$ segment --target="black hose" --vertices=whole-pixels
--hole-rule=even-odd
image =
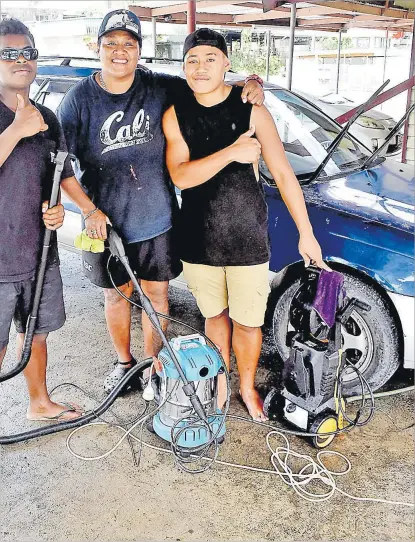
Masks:
[[[137,363],[133,368],[132,367],[124,377],[104,400],[100,403],[96,409],[78,418],[49,426],[12,435],[4,436],[0,436],[0,445],[7,445],[22,442],[44,436],[79,427],[86,424],[99,417],[113,404],[118,396],[130,379],[134,377],[137,373],[150,366],[152,362],[152,358],[147,358]]]
[[[26,331],[22,350],[19,362],[10,370],[6,373],[0,374],[0,383],[12,378],[24,370],[29,362],[31,354],[34,333],[36,328],[38,314],[43,288],[45,274],[52,233],[50,229],[46,229],[44,234],[42,251],[40,262],[37,273],[35,289],[32,305],[32,309],[26,325]],[[55,160],[56,165],[53,179],[52,190],[49,202],[49,208],[53,207],[57,204],[59,195],[59,187],[64,164],[69,153],[58,150]]]

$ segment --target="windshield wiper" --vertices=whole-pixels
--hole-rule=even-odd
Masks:
[[[328,148],[326,156],[309,179],[307,183],[310,183],[319,177],[321,173],[347,133],[352,125],[360,115],[370,109],[370,107],[375,98],[382,92],[385,87],[389,84],[390,80],[388,78],[372,95],[368,100],[359,107],[344,127],[339,133]]]
[[[45,78],[41,83],[39,86],[38,90],[36,92],[35,97],[34,95],[33,100],[36,104],[40,98],[40,97],[44,91],[43,90],[50,82],[50,78]]]
[[[389,134],[386,138],[383,144],[368,157],[361,167],[361,169],[365,169],[369,168],[374,161],[383,151],[388,145],[390,140],[394,137],[404,124],[409,116],[415,108],[415,104],[412,104],[407,110],[403,116]]]

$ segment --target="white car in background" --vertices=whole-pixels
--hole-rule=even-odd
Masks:
[[[386,138],[397,123],[392,117],[376,109],[372,109],[360,116],[356,121],[349,132],[373,152],[382,145]],[[311,94],[296,90],[295,92],[311,102],[332,118],[335,119],[360,105],[345,97],[333,93],[318,97]],[[402,133],[398,133],[390,142],[387,150],[386,155],[391,157],[395,156],[398,157],[402,149],[402,142],[403,138]]]

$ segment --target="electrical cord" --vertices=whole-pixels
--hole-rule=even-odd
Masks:
[[[375,399],[378,398],[387,397],[409,392],[414,391],[415,387],[414,385],[410,386],[409,386],[392,390],[383,392],[374,393],[373,396]],[[353,396],[346,399],[346,403],[350,403],[355,402],[361,400],[362,396],[358,396]]]
[[[171,437],[170,442],[177,466],[183,471],[196,474],[204,472],[210,468],[213,463],[204,465],[197,467],[201,460],[207,456],[213,450],[213,461],[217,458],[219,451],[219,446],[218,437],[225,422],[226,415],[229,409],[230,401],[230,382],[229,373],[221,353],[215,344],[207,336],[191,326],[183,322],[177,320],[163,313],[154,312],[158,317],[176,323],[187,328],[203,337],[215,351],[221,361],[222,368],[225,374],[227,389],[227,394],[225,403],[222,414],[214,414],[215,418],[221,416],[221,420],[215,434],[212,430],[210,423],[193,413],[176,421],[171,428]],[[188,449],[179,445],[180,438],[186,431],[194,429],[198,430],[203,426],[209,436],[206,442],[198,446],[192,448],[192,454],[190,454]],[[142,310],[143,306],[126,296],[115,283],[110,268],[110,263],[114,255],[110,254],[106,264],[107,272],[113,287],[121,297],[134,306]],[[161,332],[152,326],[159,333]],[[188,465],[192,465],[191,469]]]
[[[278,475],[281,480],[295,491],[301,498],[310,502],[321,502],[329,500],[337,492],[351,499],[362,502],[374,502],[392,505],[414,507],[413,503],[381,499],[369,497],[359,497],[346,492],[336,486],[336,476],[344,476],[350,472],[352,467],[350,460],[341,453],[334,451],[319,451],[315,460],[307,454],[301,454],[292,450],[288,440],[284,433],[294,434],[307,437],[308,433],[292,431],[281,428],[275,429],[275,426],[265,422],[256,421],[242,416],[228,414],[227,419],[258,425],[265,428],[271,429],[266,436],[266,443],[271,455],[270,459],[274,470],[220,460],[220,459],[196,455],[194,459],[206,461],[210,466],[214,463],[228,467],[266,474]],[[94,457],[85,457],[75,452],[69,442],[75,433],[87,426],[76,428],[67,438],[67,447],[70,453],[80,459],[88,461],[102,459],[109,456],[121,443],[128,435],[143,447],[175,456],[173,450],[151,444],[143,440],[142,435],[143,423],[159,409],[157,408],[135,423],[132,428],[127,429],[118,424],[110,424],[106,422],[100,422],[89,424],[89,426],[102,425],[108,425],[119,428],[124,434],[117,444],[104,454]],[[344,461],[346,467],[339,471],[329,470],[322,458],[328,456],[337,457]],[[272,439],[282,438],[284,445],[272,445]],[[138,437],[131,432],[141,424],[141,431]],[[295,461],[297,471],[294,471],[294,466],[289,463]],[[319,492],[314,485],[319,482]],[[302,466],[298,467],[298,462],[302,462]],[[313,490],[309,487],[313,483]]]
[[[358,375],[362,391],[361,400],[361,405],[355,420],[346,419],[350,424],[345,427],[331,432],[319,433],[313,433],[284,429],[285,433],[298,436],[323,437],[327,437],[333,435],[337,435],[348,432],[356,426],[362,426],[369,422],[374,413],[374,406],[373,393],[367,381],[360,372],[353,364],[346,360],[346,362]],[[186,323],[176,319],[166,314],[155,311],[155,313],[158,317],[185,327],[194,333],[198,334],[203,337],[216,352],[220,358],[227,377],[227,389],[229,393],[222,416],[226,417],[228,411],[230,400],[230,387],[229,374],[221,353],[215,343],[206,335],[201,331]],[[111,282],[114,288],[121,297],[132,305],[142,310],[144,310],[141,304],[126,296],[117,286],[114,281],[109,267],[110,261],[114,256],[110,255],[107,264],[107,271]],[[359,411],[362,411],[365,406],[365,385],[368,390],[372,405],[370,417],[363,422],[359,422],[360,415]],[[340,375],[339,380],[338,393],[341,398],[341,387],[342,379],[347,367],[344,367]],[[342,402],[339,402],[343,414]],[[260,423],[253,420],[254,423]]]
[[[146,403],[142,412],[136,417],[130,420],[125,420],[123,419],[113,411],[111,405],[107,410],[122,426],[126,426],[136,424],[146,412],[147,407],[148,409],[148,404]],[[61,383],[56,386],[50,390],[50,397],[59,389],[63,387],[70,386],[83,393],[86,397],[95,402],[99,404],[99,400],[92,394],[85,390],[81,387],[75,384],[71,383]],[[133,439],[128,434],[127,440],[130,447],[134,465],[137,467],[139,466],[139,461],[137,462]],[[106,420],[101,416],[97,415],[97,419],[102,421],[107,425],[117,425]],[[93,424],[90,423],[83,426],[82,427],[88,426]],[[141,456],[141,448],[140,446],[139,456]]]

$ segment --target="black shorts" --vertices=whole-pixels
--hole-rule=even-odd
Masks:
[[[18,333],[24,333],[26,329],[26,325],[28,317],[31,311],[32,301],[35,288],[35,278],[18,282],[0,283],[0,351],[8,344],[11,324],[13,320]],[[62,282],[59,266],[55,266],[46,270],[45,277],[38,315],[37,324],[35,330],[35,334],[46,334],[62,327],[66,319],[64,306]]]
[[[124,245],[127,256],[131,267],[138,279],[161,282],[169,281],[177,277],[182,272],[182,266],[179,256],[177,245],[174,241],[173,230],[171,229],[165,233],[149,240]],[[83,263],[83,270],[88,279],[94,284],[103,288],[114,288],[107,271],[107,264],[110,254],[108,246],[103,253],[95,253],[83,251],[82,255]],[[111,258],[109,268],[116,287],[127,283],[130,279],[123,265],[114,258]]]

